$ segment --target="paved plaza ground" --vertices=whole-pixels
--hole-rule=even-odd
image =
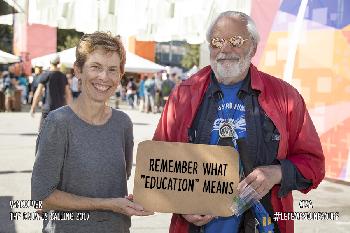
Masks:
[[[23,200],[30,199],[30,181],[34,157],[35,144],[40,116],[38,112],[34,119],[26,112],[19,113],[0,113],[0,233],[36,233],[41,232],[41,221],[10,221],[10,211],[29,211],[25,209],[10,209],[9,200]],[[339,219],[336,221],[295,221],[295,232],[311,233],[326,232],[337,232],[341,233],[350,232],[350,186],[324,180],[317,190],[311,191],[308,195],[304,195],[299,192],[294,192],[294,203],[295,211],[330,212],[339,212]],[[135,139],[134,158],[135,159],[137,144],[142,141],[152,138],[154,130],[161,114],[151,114],[141,113],[135,110],[130,110],[123,106],[123,110],[130,116],[134,124],[134,135]],[[167,214],[156,213],[155,215],[146,217],[132,217],[132,225],[131,232],[136,233],[164,233],[168,232],[168,227],[171,215]],[[299,208],[299,200],[308,200],[312,202],[313,208],[307,209],[303,209]],[[133,186],[133,177],[128,182],[129,188],[129,192],[132,192]],[[133,175],[135,170],[135,163],[133,169]]]

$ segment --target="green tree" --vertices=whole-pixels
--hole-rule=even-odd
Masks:
[[[189,69],[193,67],[194,65],[198,66],[199,64],[199,51],[200,45],[192,44],[186,44],[185,48],[186,50],[186,52],[181,61],[181,64],[184,68]]]
[[[83,34],[83,33],[77,31],[73,29],[57,29],[57,48],[58,52],[62,51],[66,49],[74,47],[78,44],[79,40]]]
[[[0,24],[0,50],[10,53],[12,53],[13,47],[12,48],[13,36],[13,26],[11,25],[4,25]]]

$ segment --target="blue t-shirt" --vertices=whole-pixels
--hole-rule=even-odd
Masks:
[[[145,80],[141,80],[139,87],[139,97],[144,97],[145,95],[144,91],[145,85]]]
[[[26,78],[24,76],[20,76],[18,79],[18,84],[21,86],[27,86],[28,82]]]
[[[219,141],[219,129],[222,122],[229,121],[234,128],[233,136],[237,139],[246,137],[246,129],[245,112],[245,108],[243,102],[236,96],[242,84],[242,81],[238,83],[233,85],[229,85],[219,84],[223,95],[223,99],[219,103],[217,117],[214,122],[213,127],[211,132],[211,136],[210,145],[217,145]],[[228,217],[220,217],[212,220],[212,221],[205,225],[205,233],[234,233],[238,232],[238,228],[241,221],[241,217],[234,216]],[[237,150],[237,144],[232,144],[236,148]]]
[[[234,128],[234,138],[238,139],[239,138],[246,138],[246,131],[245,110],[244,103],[236,96],[242,84],[242,81],[233,85],[229,85],[219,84],[223,95],[223,99],[219,103],[216,120],[215,119],[211,133],[211,137],[210,144],[213,145],[217,145],[219,141],[219,133],[220,125],[226,121],[230,122],[230,123]]]

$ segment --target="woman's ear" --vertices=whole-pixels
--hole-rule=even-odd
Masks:
[[[80,77],[79,77],[82,72],[81,67],[80,69],[76,63],[75,62],[73,66],[74,70],[75,76],[80,79]]]

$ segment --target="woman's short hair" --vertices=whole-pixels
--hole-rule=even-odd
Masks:
[[[108,53],[109,52],[117,52],[120,59],[120,71],[122,76],[124,73],[124,69],[126,61],[126,52],[121,40],[120,36],[112,36],[111,33],[101,32],[95,32],[91,34],[86,34],[82,36],[76,48],[76,59],[75,64],[81,71],[87,59],[87,56],[92,53],[97,49],[101,49]]]

